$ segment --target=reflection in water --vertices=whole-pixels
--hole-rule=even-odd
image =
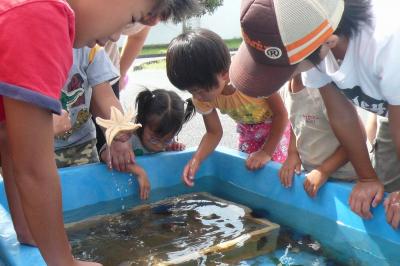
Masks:
[[[250,209],[212,196],[206,193],[195,193],[168,199],[149,205],[143,205],[122,213],[114,215],[103,215],[67,225],[67,230],[71,243],[74,255],[80,259],[97,261],[109,266],[122,265],[150,265],[162,262],[186,262],[194,259],[193,264],[215,265],[224,262],[231,262],[255,256],[275,250],[279,226],[264,220],[251,217]]]

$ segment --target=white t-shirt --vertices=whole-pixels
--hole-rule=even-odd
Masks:
[[[340,68],[331,52],[327,56],[318,66],[302,74],[303,82],[306,87],[319,88],[324,86],[333,81],[354,104],[362,108],[382,116],[387,116],[387,105],[400,105],[400,20],[395,10],[396,1],[384,0],[376,0],[372,2],[373,6],[372,10],[373,18],[371,26],[365,25],[360,32],[349,40],[349,44],[344,58]]]

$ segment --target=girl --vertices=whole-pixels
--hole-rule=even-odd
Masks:
[[[132,135],[131,139],[132,149],[137,156],[156,153],[164,151],[180,151],[185,149],[185,145],[175,141],[175,137],[180,131],[184,123],[188,122],[194,114],[194,107],[190,99],[183,101],[175,92],[162,89],[152,91],[145,89],[139,93],[136,99],[136,104],[137,114],[135,123],[139,123],[143,126]],[[149,195],[150,185],[146,172],[141,166],[136,163],[128,166],[128,171],[132,173],[137,177],[139,185],[141,199],[147,199]],[[100,156],[103,162],[108,160],[104,151],[105,147],[104,145],[100,152]]]
[[[171,83],[180,89],[189,91],[193,96],[197,111],[202,114],[207,131],[202,140],[198,149],[191,160],[184,169],[183,180],[189,186],[193,186],[193,178],[202,161],[216,148],[222,136],[223,130],[216,110],[219,109],[223,114],[227,114],[237,122],[239,137],[239,149],[249,154],[245,164],[249,170],[258,170],[271,160],[282,162],[286,159],[289,133],[287,113],[280,95],[276,93],[267,98],[255,98],[247,96],[235,88],[234,84],[230,84],[229,69],[231,58],[228,48],[222,39],[214,32],[204,29],[200,29],[195,31],[182,34],[177,37],[170,43],[167,53],[167,73]]]

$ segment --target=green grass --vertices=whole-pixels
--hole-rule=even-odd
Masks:
[[[139,66],[137,66],[132,70],[134,71],[147,70],[151,69],[153,70],[157,70],[166,69],[166,60],[164,59],[159,59],[161,60],[151,61],[153,62],[144,63]]]
[[[140,54],[140,56],[153,55],[163,55],[165,54],[167,50],[168,44],[159,44],[155,45],[145,45],[142,50]],[[229,49],[234,50],[238,48],[242,40],[241,38],[236,38],[232,39],[224,40],[227,45]]]

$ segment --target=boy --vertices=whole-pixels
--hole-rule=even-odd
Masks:
[[[259,86],[245,92],[251,95],[265,96],[278,89],[293,75],[311,69],[303,78],[306,87],[319,88],[327,109],[331,125],[347,153],[359,177],[350,197],[349,203],[353,211],[365,218],[371,218],[370,205],[374,207],[383,199],[383,187],[370,162],[361,127],[357,121],[357,114],[342,92],[355,104],[378,115],[389,116],[394,142],[400,155],[400,131],[393,129],[400,126],[400,96],[398,89],[400,82],[395,66],[400,59],[396,47],[399,47],[400,36],[399,23],[390,1],[375,1],[372,9],[369,0],[336,0],[316,1],[306,0],[300,1],[244,0],[242,6],[241,22],[245,43],[241,47],[232,67],[232,82],[240,89],[246,89],[249,82],[258,83]],[[387,204],[387,220],[395,227],[399,225],[400,204]],[[261,90],[259,85],[264,82],[271,84],[271,91]],[[259,25],[267,25],[260,30]]]
[[[166,59],[168,77],[172,84],[182,90],[188,90],[193,96],[193,102],[197,111],[203,115],[206,131],[196,152],[186,166],[182,177],[186,185],[192,186],[194,176],[203,160],[216,148],[222,136],[223,132],[217,111],[218,108],[222,113],[229,115],[237,124],[237,130],[239,134],[239,150],[249,155],[246,161],[246,167],[253,171],[261,168],[271,160],[282,162],[286,160],[289,135],[287,113],[282,100],[278,93],[262,99],[246,96],[230,84],[228,74],[231,58],[228,48],[220,36],[210,30],[198,29],[198,30],[182,34],[173,39],[168,47]]]
[[[302,84],[301,75],[297,75],[289,81],[287,86],[283,92],[285,105],[288,111],[291,124],[291,135],[287,159],[280,169],[279,174],[281,182],[284,187],[291,187],[293,180],[294,172],[300,173],[301,165],[307,173],[303,184],[305,190],[310,197],[315,197],[322,186],[331,178],[344,181],[351,181],[356,178],[356,174],[351,164],[348,160],[347,155],[343,148],[340,144],[330,126],[323,101],[318,90],[307,88]]]
[[[71,0],[67,2],[60,0],[2,0],[0,4],[0,63],[0,151],[2,160],[3,174],[11,213],[19,242],[37,245],[47,265],[99,265],[95,263],[75,261],[71,255],[62,220],[61,191],[53,151],[53,128],[51,112],[60,113],[59,95],[72,62],[72,47],[93,46],[97,43],[102,44],[109,40],[117,40],[120,32],[125,25],[137,21],[142,21],[146,16],[155,17],[160,16],[166,19],[172,15],[181,15],[190,9],[195,1],[186,0],[183,5],[181,0],[120,0],[116,1],[102,0]]]
[[[114,67],[104,49],[97,46],[93,48],[84,47],[79,49],[73,49],[73,64],[68,77],[67,81],[62,90],[61,102],[63,110],[68,111],[72,123],[71,127],[55,137],[55,145],[56,163],[58,168],[76,165],[99,162],[96,146],[96,131],[91,116],[98,116],[106,118],[110,116],[110,106],[114,106],[121,110],[122,108],[111,87],[110,82],[118,78],[118,72]],[[63,118],[54,114],[53,119],[61,119]],[[126,151],[129,156],[129,151],[133,153],[130,149]]]

